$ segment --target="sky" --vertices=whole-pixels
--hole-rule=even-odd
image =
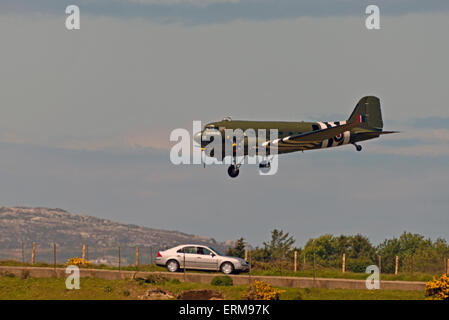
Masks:
[[[377,1],[381,14],[381,30],[365,29],[365,6],[373,2],[344,0],[337,1],[241,0],[114,0],[43,1],[8,0],[0,2],[0,205],[56,207],[120,222],[209,236],[221,241],[243,237],[253,245],[261,245],[275,228],[290,232],[301,246],[310,238],[325,234],[364,234],[376,243],[405,231],[449,239],[448,193],[449,187],[449,124],[448,55],[449,5],[447,1]],[[280,158],[279,171],[275,176],[259,176],[257,166],[243,166],[238,179],[229,179],[225,166],[174,165],[169,162],[170,132],[178,127],[191,130],[192,120],[215,121],[226,116],[247,120],[332,121],[347,119],[360,98],[366,95],[377,95],[381,101],[385,130],[398,130],[402,133],[362,143],[364,150],[357,153],[353,146],[285,155]],[[78,4],[81,12],[81,30],[65,30],[65,6]]]

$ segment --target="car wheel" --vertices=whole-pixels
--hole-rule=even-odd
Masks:
[[[179,263],[175,260],[169,260],[166,265],[168,271],[170,272],[174,272],[178,271],[179,267]]]
[[[233,273],[234,269],[234,268],[233,264],[229,262],[226,262],[222,264],[220,268],[222,273],[226,274],[230,274]]]

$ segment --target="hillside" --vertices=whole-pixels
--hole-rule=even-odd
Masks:
[[[0,259],[9,259],[22,260],[22,241],[24,245],[24,251],[25,261],[30,261],[32,241],[36,241],[36,261],[47,262],[53,262],[53,243],[57,244],[57,260],[63,263],[69,256],[82,256],[82,245],[87,244],[89,259],[101,263],[114,264],[118,262],[118,247],[120,244],[122,264],[135,262],[135,247],[139,245],[141,263],[148,263],[158,250],[184,243],[195,243],[209,245],[223,250],[224,244],[218,243],[212,238],[186,234],[181,232],[162,230],[119,223],[86,215],[79,215],[60,209],[13,207],[0,207]]]

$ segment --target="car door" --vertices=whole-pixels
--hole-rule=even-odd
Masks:
[[[213,255],[211,250],[210,250],[206,247],[197,247],[198,248],[197,252],[198,256],[197,258],[198,260],[198,268],[210,270],[216,270],[218,269],[217,264],[217,259],[214,253]]]
[[[185,268],[190,269],[198,268],[197,267],[198,262],[197,259],[197,248],[194,246],[188,246],[182,248],[177,251],[178,257],[180,260],[180,264],[181,268],[184,268],[184,260],[185,262]]]

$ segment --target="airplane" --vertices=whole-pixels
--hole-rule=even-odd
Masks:
[[[223,148],[226,142],[224,133],[226,129],[240,129],[244,132],[249,129],[253,129],[256,133],[260,129],[265,129],[267,133],[264,141],[259,141],[256,135],[257,143],[252,145],[258,147],[260,142],[269,151],[271,146],[277,146],[277,153],[281,154],[302,151],[335,147],[351,144],[355,146],[357,151],[361,151],[362,147],[359,142],[373,139],[385,134],[397,133],[397,131],[383,131],[383,124],[380,105],[380,99],[374,96],[366,96],[360,99],[348,120],[332,122],[320,121],[315,122],[255,121],[233,120],[228,116],[221,121],[206,124],[203,130],[194,134],[194,140],[200,145],[203,152],[219,131]],[[247,156],[249,152],[248,136],[243,138],[243,145],[233,142],[233,160],[228,169],[228,174],[232,179],[239,175],[240,164],[236,162],[237,148],[243,147],[243,156]],[[270,139],[268,133],[270,129],[278,129],[278,139]],[[259,169],[270,168],[270,161],[264,161],[259,164]],[[255,154],[259,155],[259,150],[255,150]],[[212,151],[210,156],[214,156]]]

